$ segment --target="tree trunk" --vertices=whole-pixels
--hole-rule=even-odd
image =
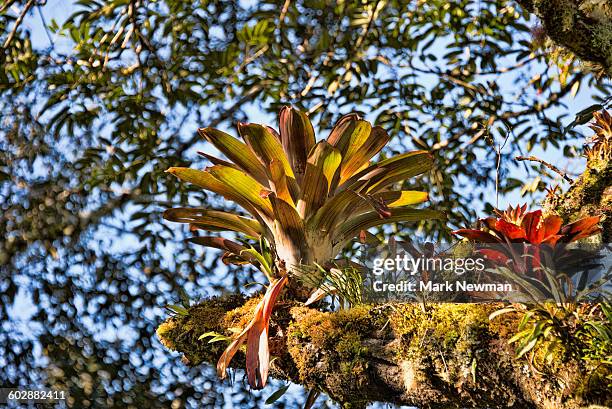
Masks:
[[[429,408],[464,407],[576,408],[593,403],[609,404],[604,373],[588,372],[580,362],[569,357],[556,356],[553,365],[543,364],[537,354],[532,364],[524,358],[515,358],[515,349],[506,342],[515,333],[518,319],[516,315],[506,314],[489,321],[489,313],[500,308],[500,304],[431,304],[426,311],[418,304],[398,304],[378,306],[362,306],[336,312],[324,312],[301,306],[297,302],[281,301],[276,307],[270,332],[270,350],[275,359],[270,366],[272,376],[321,390],[346,407],[364,407],[369,402],[378,401]],[[224,342],[208,343],[197,338],[202,334],[211,331],[232,335],[228,328],[241,328],[251,319],[253,307],[261,297],[247,299],[237,296],[226,298],[213,298],[190,308],[189,315],[170,318],[159,327],[157,333],[162,343],[168,348],[183,353],[183,362],[195,366],[204,362],[215,363],[226,346]],[[244,367],[243,354],[232,361],[238,367]]]

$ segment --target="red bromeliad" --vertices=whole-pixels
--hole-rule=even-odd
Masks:
[[[566,225],[562,225],[562,219],[556,215],[543,216],[541,210],[526,212],[526,205],[514,207],[510,207],[504,212],[496,211],[498,217],[490,217],[479,220],[479,229],[462,229],[452,232],[477,243],[488,243],[487,248],[479,249],[480,253],[495,264],[507,265],[511,264],[517,272],[524,274],[535,273],[537,278],[541,278],[539,269],[542,265],[542,250],[546,249],[556,254],[554,260],[561,261],[567,244],[596,234],[601,230],[599,226],[600,216],[587,217]]]

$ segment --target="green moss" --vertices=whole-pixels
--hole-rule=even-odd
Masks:
[[[608,60],[607,62],[609,66],[612,66],[612,22],[607,20],[606,22],[602,22],[593,28],[593,46],[602,50],[602,53],[608,55]]]
[[[424,311],[419,305],[405,304],[396,306],[390,318],[390,322],[394,332],[401,342],[395,349],[397,361],[411,362],[408,373],[404,370],[404,376],[414,389],[419,384],[434,382],[435,377],[440,378],[449,383],[473,383],[475,368],[479,362],[487,358],[481,353],[488,348],[492,339],[496,339],[498,335],[490,325],[489,314],[497,309],[500,305],[486,304],[432,304]],[[433,379],[430,374],[429,380],[423,379],[423,373],[436,374]]]
[[[516,333],[519,314],[504,314],[490,321],[489,314],[500,308],[503,304],[431,304],[425,310],[418,304],[393,304],[378,306],[365,305],[336,312],[324,312],[287,302],[277,304],[271,330],[271,352],[276,358],[272,368],[272,376],[289,379],[310,388],[317,388],[345,407],[363,408],[376,396],[400,396],[408,401],[421,404],[444,401],[449,407],[474,405],[492,406],[501,401],[519,403],[539,398],[542,383],[547,385],[547,396],[571,393],[587,395],[602,389],[609,373],[594,368],[589,376],[573,361],[560,361],[541,374],[528,366],[527,360],[515,358],[514,347],[506,341]],[[213,331],[230,335],[247,324],[260,297],[247,300],[240,298],[233,299],[213,299],[190,308],[189,315],[171,317],[156,330],[161,342],[169,348],[183,352],[187,363],[215,362],[227,344],[222,342],[210,344],[197,338],[204,332]],[[245,364],[242,356],[233,362],[240,368]],[[544,357],[537,355],[531,364],[540,364]],[[561,381],[552,383],[547,380],[547,376]],[[521,390],[514,389],[520,384]]]
[[[435,339],[443,346],[454,347],[460,339],[468,334],[479,333],[489,328],[488,315],[496,309],[499,305],[487,304],[451,304],[446,303],[430,305],[425,312],[418,304],[404,304],[396,306],[390,317],[390,322],[394,332],[405,340],[414,340],[418,342],[424,337]]]
[[[295,307],[290,310],[293,320],[288,329],[287,347],[297,369],[299,380],[302,384],[322,387],[333,398],[350,406],[361,407],[366,403],[358,390],[369,383],[368,369],[369,365],[369,349],[365,342],[376,330],[381,328],[379,314],[371,306],[363,305],[349,309],[333,312],[323,312],[304,307]]]
[[[188,315],[183,316],[179,315],[171,317],[159,326],[156,333],[161,342],[166,348],[183,353],[183,360],[190,365],[197,365],[205,361],[214,362],[220,355],[226,346],[226,343],[219,342],[210,344],[205,340],[198,339],[203,333],[212,331],[227,335],[232,335],[231,329],[233,325],[239,325],[248,320],[248,311],[243,304],[245,299],[241,296],[229,296],[231,297],[214,298],[207,300],[188,309]]]
[[[349,331],[340,335],[340,336],[336,343],[336,350],[342,358],[349,358],[362,356],[365,353],[367,353],[367,348],[362,345],[362,341],[361,336],[358,332],[354,331]]]

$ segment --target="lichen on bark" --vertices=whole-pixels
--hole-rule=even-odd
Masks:
[[[605,403],[597,393],[606,389],[597,382],[593,383],[581,362],[569,357],[562,357],[552,367],[536,369],[525,360],[516,358],[514,348],[506,342],[516,332],[518,315],[506,314],[489,321],[489,314],[499,308],[501,304],[432,304],[425,309],[419,304],[360,305],[350,309],[331,312],[319,311],[291,301],[281,301],[275,311],[270,330],[271,354],[276,357],[271,363],[271,375],[322,391],[345,407],[364,407],[369,402],[378,401],[432,408],[463,407],[491,407],[576,408],[587,403]],[[196,365],[204,362],[215,363],[226,345],[222,342],[212,343],[198,339],[201,334],[212,331],[230,335],[248,322],[250,311],[259,298],[228,297],[208,300],[190,308],[188,315],[171,317],[159,327],[157,333],[164,346],[183,354],[185,364]],[[238,359],[233,361],[239,369],[245,360]]]

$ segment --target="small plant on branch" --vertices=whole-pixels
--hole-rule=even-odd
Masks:
[[[427,151],[412,151],[374,163],[370,161],[391,139],[381,127],[374,127],[354,113],[342,117],[334,127],[326,140],[316,141],[313,127],[306,114],[287,106],[280,111],[278,132],[270,127],[257,124],[238,124],[238,131],[244,143],[224,132],[210,128],[199,129],[198,133],[227,157],[222,159],[203,153],[213,165],[203,170],[175,167],[167,171],[185,181],[220,195],[242,207],[250,216],[240,215],[212,209],[178,208],[166,211],[164,217],[171,221],[187,223],[195,230],[224,231],[235,232],[255,245],[247,245],[219,237],[202,236],[191,238],[193,242],[225,251],[224,261],[237,264],[252,264],[262,270],[270,281],[267,291],[255,310],[253,319],[224,352],[217,366],[218,374],[223,377],[232,358],[246,340],[247,376],[252,388],[262,388],[266,383],[269,365],[268,328],[275,302],[285,286],[290,287],[295,298],[305,300],[313,289],[299,287],[305,280],[290,280],[290,276],[304,266],[327,265],[362,231],[388,223],[414,221],[444,217],[443,213],[429,209],[416,209],[411,206],[427,201],[427,192],[392,189],[393,185],[428,171],[432,166],[432,157]]]

